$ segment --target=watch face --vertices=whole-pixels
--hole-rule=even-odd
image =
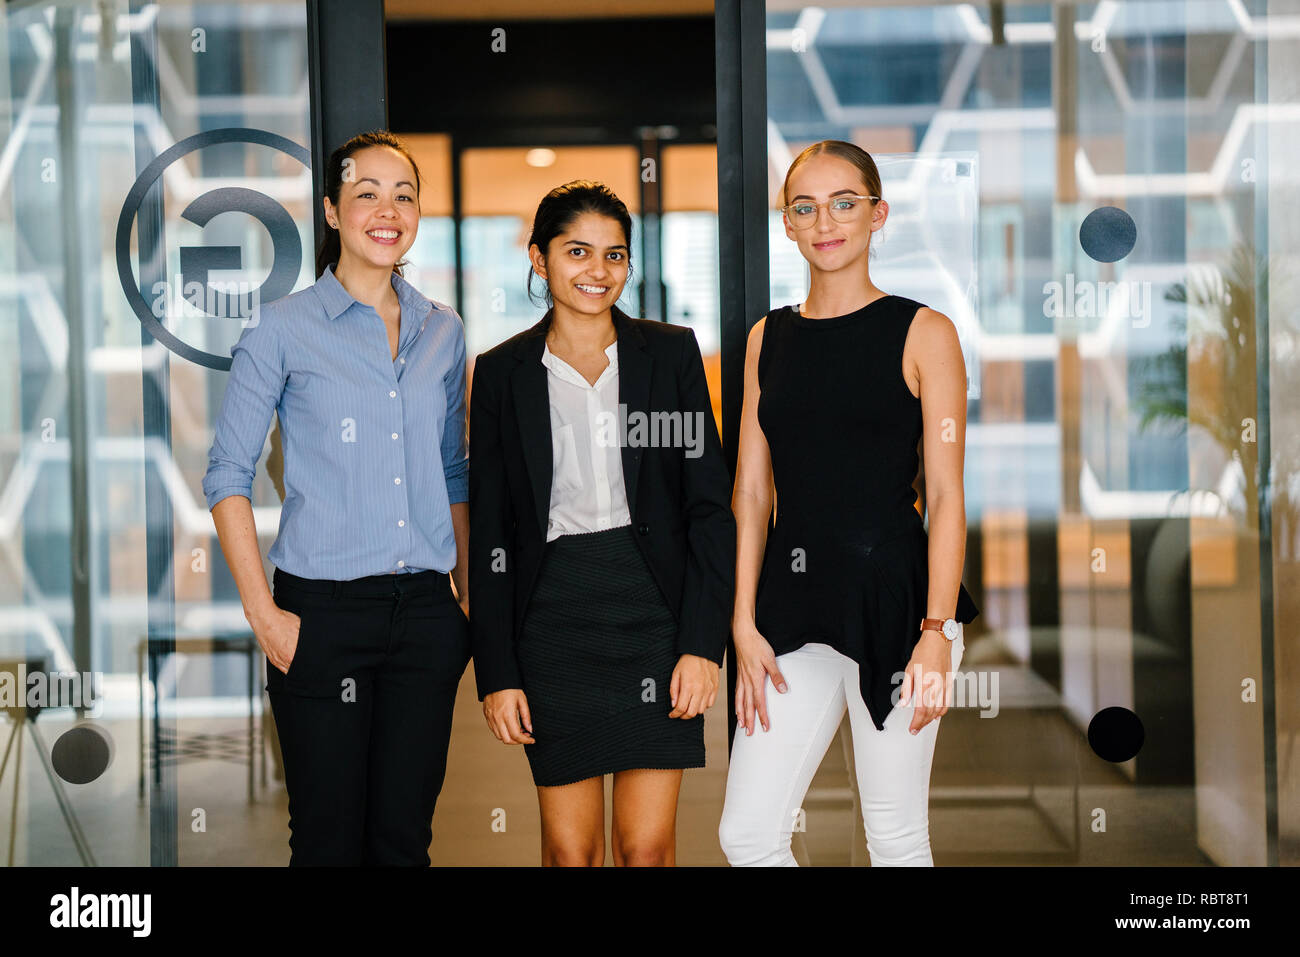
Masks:
[[[943,633],[946,638],[951,641],[956,639],[959,634],[959,627],[957,622],[953,619],[946,619],[943,625]]]

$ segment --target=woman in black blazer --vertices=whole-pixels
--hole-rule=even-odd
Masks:
[[[524,744],[540,798],[543,864],[602,864],[604,859],[604,773],[615,774],[612,842],[615,864],[674,864],[675,815],[682,768],[704,766],[703,711],[713,704],[730,620],[736,545],[728,479],[697,342],[691,328],[627,317],[615,306],[628,278],[630,217],[624,204],[604,185],[579,180],[554,189],[539,205],[529,246],[533,273],[546,282],[550,308],[538,324],[477,357],[471,390],[469,583],[476,683],[490,729],[506,744]]]

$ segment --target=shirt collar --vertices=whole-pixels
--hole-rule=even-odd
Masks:
[[[342,285],[334,275],[335,264],[329,264],[314,286],[319,299],[329,319],[336,319],[350,307],[359,303]],[[432,303],[408,282],[395,272],[392,275],[392,285],[398,296],[404,317],[409,316],[422,320],[432,308]]]
[[[598,387],[611,375],[617,372],[618,364],[617,339],[604,350],[609,360],[609,364],[598,379],[594,386],[589,382],[569,364],[549,350],[549,345],[544,342],[541,362],[550,370],[561,377],[588,388]]]

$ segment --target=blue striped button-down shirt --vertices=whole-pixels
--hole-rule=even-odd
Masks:
[[[375,574],[453,569],[457,556],[449,505],[468,500],[464,391],[466,354],[463,322],[453,309],[430,301],[395,273],[392,281],[401,305],[398,357],[392,359],[384,321],[374,309],[355,300],[335,277],[331,266],[314,285],[264,306],[231,349],[232,364],[202,486],[209,509],[231,494],[248,497],[273,413],[278,413],[283,449],[285,494],[278,533],[268,555],[275,567],[304,578],[347,580]]]

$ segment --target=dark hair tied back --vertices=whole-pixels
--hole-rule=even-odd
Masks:
[[[578,217],[585,213],[594,213],[611,218],[621,226],[625,241],[629,248],[629,277],[631,273],[631,216],[624,202],[605,184],[588,180],[575,180],[552,189],[542,200],[536,212],[528,246],[537,245],[544,255],[551,241],[569,228]],[[533,290],[533,280],[536,274],[530,265],[527,282],[527,289],[530,300],[539,305],[543,303],[549,308],[553,303],[548,283],[544,285],[544,291],[539,295]]]
[[[324,195],[338,208],[347,160],[363,149],[378,146],[391,148],[401,154],[410,164],[414,172],[416,192],[418,198],[420,185],[420,173],[414,158],[401,139],[388,130],[372,130],[354,136],[332,152],[325,166]],[[329,265],[337,266],[341,252],[341,242],[338,229],[327,226],[325,237],[320,246],[316,260],[316,277],[320,277]],[[403,260],[394,265],[394,272],[401,276],[407,261]]]

